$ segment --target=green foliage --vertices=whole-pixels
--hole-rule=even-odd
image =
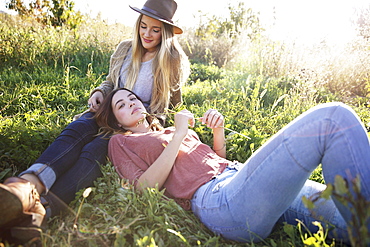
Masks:
[[[107,33],[108,28],[114,30],[121,27],[116,25],[109,26],[97,20],[90,20],[83,31],[75,33],[63,28],[58,30],[51,27],[45,28],[37,24],[24,23],[20,18],[0,14],[0,38],[3,42],[0,48],[0,78],[0,139],[0,169],[13,167],[12,171],[5,173],[10,176],[28,167],[55,138],[72,119],[74,115],[85,110],[89,92],[95,87],[101,83],[103,75],[108,71],[109,59],[113,49],[121,39],[115,35],[121,32],[123,40],[129,31],[126,27],[116,32],[114,36]]]
[[[231,38],[236,38],[243,32],[247,32],[250,39],[255,39],[260,33],[263,29],[260,25],[258,15],[253,12],[251,8],[246,9],[243,2],[239,2],[237,7],[235,7],[230,4],[228,5],[229,14],[228,18],[221,18],[217,16],[208,17],[204,15],[206,21],[199,24],[195,31],[195,34],[202,39],[207,39],[211,37],[219,38],[226,33]]]
[[[193,59],[194,61],[210,65],[211,64],[221,67],[225,66],[232,59],[240,52],[240,48],[243,44],[239,43],[241,39],[245,42],[257,39],[263,30],[259,21],[258,15],[253,12],[251,8],[247,9],[245,8],[244,3],[240,2],[236,7],[229,5],[229,16],[225,18],[221,18],[216,16],[210,17],[203,15],[201,16],[199,24],[195,31],[184,35],[180,40],[190,59]]]
[[[204,80],[213,81],[217,81],[223,79],[223,69],[216,67],[218,66],[210,65],[208,66],[203,64],[197,63],[192,63],[191,66],[191,73],[188,80],[188,83],[191,84],[198,81],[206,81]]]
[[[242,76],[225,71],[223,78],[215,81],[199,81],[184,88],[184,102],[187,108],[199,117],[209,108],[217,109],[225,115],[225,127],[234,131],[226,131],[228,144],[228,159],[235,160],[244,161],[272,135],[301,113],[316,104],[314,95],[311,96],[310,100],[302,101],[299,92],[286,78],[278,79],[255,77],[246,74]],[[203,141],[211,146],[211,133],[202,125],[197,124],[195,129]],[[250,140],[243,136],[250,136]]]
[[[1,154],[0,162],[15,164],[20,169],[24,169],[40,155],[41,151],[49,145],[72,118],[79,110],[81,111],[91,86],[82,82],[76,77],[73,83],[66,83],[60,75],[53,72],[54,76],[53,82],[48,80],[49,75],[44,82],[45,77],[39,75],[35,80],[32,73],[25,77],[20,73],[15,73],[13,69],[0,74],[1,96],[0,101],[0,115],[1,119],[0,126],[0,138],[1,136],[0,149]]]
[[[370,220],[370,201],[367,201],[361,192],[361,182],[359,176],[350,181],[347,180],[338,175],[336,175],[334,183],[332,193],[333,197],[349,209],[351,213],[351,221],[348,229],[352,246],[368,246],[370,243],[370,234],[368,228],[368,224]]]
[[[327,244],[327,236],[328,230],[325,230],[321,223],[316,221],[311,223],[313,224],[319,228],[319,230],[315,233],[311,233],[307,228],[306,231],[302,231],[302,226],[305,227],[303,223],[301,222],[298,223],[298,228],[301,236],[302,242],[306,245],[304,246],[321,247],[326,247],[335,246],[335,241],[331,241],[331,244]]]
[[[109,25],[98,20],[87,19],[74,33],[64,27],[57,29],[23,21],[18,18],[0,14],[0,98],[0,180],[18,174],[34,162],[40,154],[55,138],[72,119],[74,115],[85,110],[89,92],[103,81],[108,70],[109,58],[119,41],[130,36],[131,30],[120,25]],[[279,53],[280,59],[274,57],[279,46],[270,43],[269,53],[260,53],[265,59],[249,56],[252,62],[236,65],[233,69],[212,65],[218,52],[214,50],[210,53],[206,64],[195,63],[196,59],[192,60],[192,72],[188,84],[183,87],[184,104],[175,110],[186,108],[199,117],[209,108],[216,108],[226,116],[228,159],[244,161],[272,135],[302,112],[319,103],[336,100],[335,96],[319,84],[312,83],[312,78],[286,73],[283,52]],[[48,229],[43,236],[43,246],[245,246],[245,244],[227,241],[211,233],[189,212],[184,211],[172,200],[165,199],[162,191],[151,189],[139,194],[133,191],[132,187],[121,181],[109,162],[101,165],[104,176],[96,181],[89,196],[83,194],[84,190],[79,192],[67,215],[53,218],[48,223]],[[305,246],[299,230],[295,227],[286,225],[275,230],[270,237],[261,243],[251,243],[250,246]],[[361,104],[357,102],[354,108],[369,130],[370,113],[362,98]],[[205,143],[212,145],[212,136],[209,130],[203,125],[197,123],[194,129]],[[232,40],[226,33],[213,39],[214,44],[218,43],[223,51],[222,39]],[[320,166],[312,175],[311,179],[323,182]],[[240,17],[244,10],[239,8],[235,14]],[[170,115],[168,124],[174,123]],[[234,16],[233,22],[240,22]],[[206,48],[199,45],[199,51]],[[318,232],[320,238],[326,236]],[[198,39],[188,41],[196,43]]]
[[[349,210],[351,214],[351,218],[347,229],[349,233],[349,238],[352,246],[368,246],[370,243],[370,236],[368,228],[368,224],[370,220],[370,201],[367,201],[365,197],[361,192],[361,182],[358,176],[349,181],[341,176],[336,175],[333,184],[328,184],[326,189],[321,193],[308,198],[304,197],[303,202],[307,208],[312,209],[315,207],[315,202],[322,198],[327,200],[331,197],[341,203],[345,208]],[[326,234],[323,233],[323,228],[319,223],[315,223],[319,228],[319,232],[316,234],[312,234],[308,239],[304,239],[305,244],[316,246],[320,246],[325,238]]]
[[[11,10],[15,10],[21,17],[33,19],[40,23],[44,24],[49,24],[55,27],[66,26],[72,29],[76,29],[82,22],[82,14],[78,11],[77,13],[74,9],[74,2],[67,0],[52,0],[50,3],[50,0],[36,0],[28,1],[28,5],[21,0],[10,0],[6,5],[7,8]]]
[[[191,212],[184,211],[181,207],[172,200],[166,199],[164,192],[157,189],[149,189],[140,194],[134,191],[133,187],[120,180],[112,165],[108,164],[102,166],[104,176],[98,179],[88,197],[85,189],[80,191],[77,196],[75,202],[71,203],[71,213],[63,218],[56,217],[49,222],[50,229],[45,233],[46,246],[53,246],[57,244],[73,246],[148,246],[188,246],[202,245],[200,246],[223,244],[228,242],[210,233],[196,218]]]
[[[36,71],[35,76],[41,75],[50,76],[50,70],[58,69],[63,71],[66,66],[72,66],[81,72],[81,76],[85,75],[87,69],[89,69],[88,73],[96,73],[100,74],[108,71],[109,61],[110,56],[117,44],[122,40],[130,37],[131,29],[118,24],[112,25],[108,25],[100,20],[88,19],[80,28],[80,32],[71,31],[66,28],[61,28],[57,29],[49,27],[47,28],[36,23],[28,23],[17,17],[4,14],[0,14],[0,39],[3,43],[0,47],[0,60],[5,66],[1,66],[0,70],[7,69],[18,68],[22,70],[22,74],[26,77],[26,72],[32,73]],[[59,71],[59,76],[64,72]]]

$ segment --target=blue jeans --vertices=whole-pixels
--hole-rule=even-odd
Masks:
[[[348,235],[346,222],[350,221],[350,211],[335,200],[319,201],[313,211],[306,209],[301,200],[302,195],[309,196],[323,190],[327,186],[307,180],[314,169],[321,163],[326,183],[333,183],[337,174],[349,179],[359,175],[361,180],[361,192],[369,201],[370,197],[370,155],[369,140],[365,129],[361,122],[352,109],[340,103],[330,103],[315,107],[302,115],[282,129],[265,144],[244,163],[237,167],[229,167],[221,174],[198,189],[192,198],[192,209],[195,214],[210,230],[228,239],[245,242],[257,242],[267,237],[271,232],[276,223],[285,221],[292,224],[297,224],[296,218],[300,220],[314,232],[318,229],[312,225],[313,220],[322,222],[324,227],[327,222],[333,225],[337,228],[330,232],[330,236],[348,243]]]
[[[56,139],[28,169],[20,174],[32,173],[38,176],[45,186],[47,191],[42,197],[44,202],[46,200],[51,210],[51,216],[56,215],[65,209],[67,205],[75,198],[76,194],[79,190],[93,185],[94,180],[102,175],[99,165],[106,161],[107,153],[108,139],[97,135],[99,127],[93,117],[94,113],[88,112],[69,124]]]

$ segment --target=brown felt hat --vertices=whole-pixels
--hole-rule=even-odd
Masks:
[[[174,28],[174,33],[177,34],[181,34],[183,33],[182,29],[175,25],[172,20],[177,8],[177,3],[173,0],[147,0],[143,7],[140,10],[139,8],[130,6],[130,8],[140,13],[150,17],[168,24],[173,26]]]

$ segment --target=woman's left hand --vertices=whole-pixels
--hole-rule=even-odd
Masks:
[[[214,109],[209,109],[204,114],[200,119],[202,122],[202,124],[206,124],[206,126],[213,129],[223,127],[224,125],[224,118],[222,114],[216,110]]]

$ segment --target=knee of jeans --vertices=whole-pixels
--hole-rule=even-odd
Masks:
[[[358,116],[354,110],[349,106],[342,103],[341,102],[338,106],[338,113],[337,115],[341,118],[349,119],[348,118],[361,122]]]
[[[343,120],[341,119],[346,119],[350,118],[357,119],[357,116],[355,112],[352,108],[345,104],[340,102],[335,102],[331,103],[323,104],[326,105],[329,107],[333,107],[334,109],[333,114],[331,114],[332,121],[333,120],[339,119],[339,122]]]

